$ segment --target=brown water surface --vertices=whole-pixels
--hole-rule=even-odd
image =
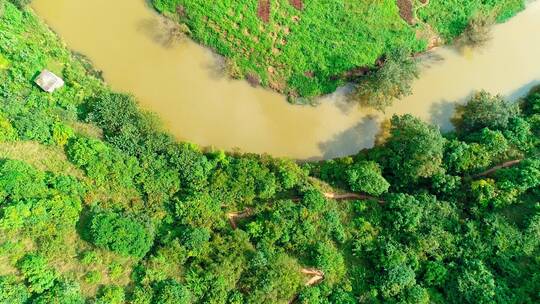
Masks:
[[[476,89],[484,89],[516,98],[540,80],[540,2],[530,4],[527,10],[505,24],[496,26],[493,41],[482,51],[467,52],[466,56],[452,49],[442,48],[431,53],[441,60],[425,60],[421,77],[414,85],[414,95],[399,101],[383,115],[345,104],[342,91],[321,99],[318,107],[292,106],[280,95],[265,89],[251,87],[246,82],[229,80],[219,72],[219,58],[206,49],[190,41],[169,45],[164,34],[166,27],[162,19],[142,0],[34,0],[32,7],[66,42],[69,47],[88,56],[99,70],[103,70],[105,79],[114,89],[134,93],[143,107],[158,114],[168,129],[180,139],[206,146],[213,146],[228,150],[237,148],[246,152],[268,153],[273,155],[304,159],[337,157],[354,153],[360,149],[372,146],[380,121],[394,113],[411,113],[446,129],[451,127],[449,121],[455,102],[461,102]]]

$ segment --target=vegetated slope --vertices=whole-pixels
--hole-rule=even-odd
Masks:
[[[264,1],[254,0],[240,1],[236,0],[218,1],[192,0],[152,0],[157,10],[174,19],[189,26],[194,39],[211,48],[228,59],[228,69],[233,76],[246,79],[255,84],[261,84],[288,95],[293,98],[317,96],[333,92],[346,81],[355,79],[377,67],[378,61],[385,55],[397,49],[405,49],[409,52],[418,52],[426,50],[429,40],[439,34],[449,43],[465,29],[470,19],[479,12],[496,15],[499,21],[503,21],[524,7],[523,0],[501,1],[483,1],[477,0],[455,1],[434,0],[424,5],[421,1],[400,1],[402,18],[395,0],[368,1],[330,0],[317,0],[303,1],[280,0]],[[420,7],[419,16],[425,22],[417,22],[415,7]]]
[[[538,206],[540,178],[538,151],[540,128],[540,94],[532,93],[520,106],[482,92],[461,109],[456,132],[443,135],[439,130],[409,115],[394,117],[385,144],[344,159],[298,165],[293,161],[252,154],[226,154],[220,151],[203,151],[189,143],[178,143],[158,128],[154,117],[140,111],[132,97],[110,91],[87,62],[70,54],[57,38],[31,13],[5,3],[0,20],[0,127],[0,144],[6,152],[0,163],[0,303],[287,303],[395,303],[537,303],[540,286],[539,243],[540,210]],[[51,68],[66,80],[66,86],[50,96],[31,83],[43,66]],[[51,151],[51,163],[24,158],[33,155],[25,152],[12,159],[13,148],[41,145],[43,151]],[[77,167],[62,173],[59,168]],[[103,132],[89,131],[98,126]]]

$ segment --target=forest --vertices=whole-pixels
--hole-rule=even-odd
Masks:
[[[332,93],[340,86],[348,82],[359,83],[361,90],[372,78],[393,77],[386,82],[373,88],[368,97],[375,98],[382,93],[398,98],[407,93],[407,85],[415,78],[416,74],[406,70],[396,76],[396,68],[390,73],[377,73],[382,65],[396,63],[396,51],[407,57],[439,45],[452,43],[464,32],[475,26],[475,19],[490,20],[486,25],[507,20],[525,7],[525,0],[390,0],[368,1],[326,0],[229,0],[223,1],[187,0],[152,0],[154,7],[160,12],[182,25],[181,29],[192,38],[227,58],[226,67],[228,74],[236,78],[246,79],[253,85],[261,85],[287,95],[291,102],[300,103],[312,102],[311,97]],[[365,91],[352,98],[373,106],[374,100],[367,103]],[[378,108],[384,108],[389,98],[374,104]],[[397,80],[405,84],[405,88],[389,85]]]
[[[265,155],[226,152],[177,141],[166,132],[153,114],[141,110],[133,96],[112,91],[85,57],[71,52],[31,10],[4,0],[0,4],[0,303],[27,304],[131,303],[136,304],[210,303],[217,304],[263,303],[339,304],[372,303],[540,303],[540,89],[533,90],[519,102],[509,102],[503,97],[480,90],[455,112],[455,130],[447,133],[411,115],[394,116],[380,135],[379,145],[349,157],[317,162],[302,162]],[[65,86],[50,95],[33,84],[36,76],[44,67],[65,79]],[[424,17],[450,36],[456,33],[427,12]],[[482,5],[496,5],[498,1],[481,1]]]

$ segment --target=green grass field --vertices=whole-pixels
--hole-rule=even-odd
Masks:
[[[336,0],[322,0],[300,1],[282,0],[266,1],[250,0],[242,1],[234,0],[212,1],[190,0],[152,0],[156,9],[168,16],[188,25],[194,39],[228,58],[229,70],[233,76],[246,79],[294,97],[310,97],[331,93],[348,79],[348,72],[361,68],[374,68],[378,59],[393,49],[406,48],[414,52],[426,51],[429,37],[426,33],[425,22],[407,22],[402,19],[395,0],[366,1]],[[493,12],[501,22],[523,8],[523,0],[502,1],[498,0],[452,1],[434,0],[424,6],[417,0],[418,17],[429,24],[445,41],[450,41],[463,31],[469,19],[479,10]],[[268,23],[265,19],[265,2],[269,4]]]

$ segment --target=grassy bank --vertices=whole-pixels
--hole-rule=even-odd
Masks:
[[[518,105],[481,92],[459,111],[456,133],[441,134],[438,129],[409,115],[393,117],[385,143],[351,157],[316,163],[297,164],[293,161],[252,154],[228,154],[221,151],[204,151],[190,143],[180,143],[161,130],[154,116],[140,111],[133,97],[112,92],[83,58],[73,55],[32,13],[4,3],[0,19],[0,257],[0,303],[236,303],[343,303],[537,303],[540,286],[539,233],[540,161],[538,154],[540,127],[540,95],[533,93]],[[51,95],[41,91],[32,81],[45,66],[64,78],[66,85]]]
[[[506,20],[524,7],[523,0],[501,1],[482,1],[478,0],[456,1],[433,0],[426,4],[421,1],[400,1],[401,13],[395,0],[371,1],[318,0],[314,1],[267,0],[230,1],[169,0],[152,0],[156,9],[179,22],[187,24],[195,40],[211,48],[228,59],[229,72],[235,77],[248,79],[251,83],[263,85],[293,97],[313,97],[333,92],[347,80],[360,81],[362,76],[378,66],[378,60],[397,49],[404,49],[414,53],[424,51],[439,35],[448,44],[464,31],[471,19],[478,14],[494,15],[498,21]],[[417,17],[415,7],[419,7]]]

